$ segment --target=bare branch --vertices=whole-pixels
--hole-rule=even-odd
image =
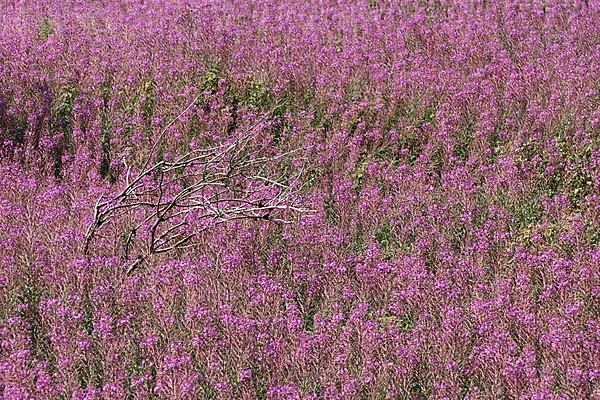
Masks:
[[[126,261],[134,245],[134,239],[141,230],[145,230],[145,243],[134,246],[141,251],[127,269],[128,275],[136,271],[143,263],[154,255],[193,247],[200,234],[219,225],[238,220],[252,220],[287,224],[293,222],[284,215],[314,212],[299,205],[299,190],[303,185],[300,180],[303,170],[288,176],[289,167],[282,168],[277,164],[298,153],[299,149],[283,152],[273,148],[266,153],[266,144],[257,145],[259,128],[279,106],[263,116],[231,142],[192,151],[176,157],[174,161],[160,161],[152,165],[149,161],[166,132],[196,102],[197,98],[166,126],[155,141],[142,167],[135,177],[131,180],[131,167],[123,160],[126,169],[125,186],[120,193],[104,201],[104,195],[96,202],[93,221],[87,230],[83,252],[88,253],[92,241],[101,227],[123,215],[130,215],[134,222],[127,235],[124,248]],[[205,222],[198,225],[189,225],[192,220]],[[267,171],[280,171],[278,175],[271,174]]]

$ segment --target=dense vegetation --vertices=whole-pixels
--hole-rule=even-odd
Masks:
[[[313,1],[265,0],[4,0],[0,2],[0,397],[7,399],[583,399],[600,397],[600,2],[593,0],[456,1],[326,0]],[[152,255],[128,274],[132,259],[151,233],[131,229],[141,214],[133,208],[112,218],[84,248],[98,199],[116,197],[127,185],[127,171],[142,171],[145,163],[171,162],[187,152],[234,142],[255,126],[249,147],[268,161],[257,168],[283,185],[297,185],[292,202],[308,212],[280,211],[281,222],[261,216],[209,226],[192,214],[185,216],[186,230],[199,232],[190,246]],[[170,187],[159,193],[167,198],[181,188]],[[148,174],[146,185],[164,177]]]

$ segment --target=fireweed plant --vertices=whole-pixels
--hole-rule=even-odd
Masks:
[[[450,1],[330,0],[309,1],[275,0],[112,0],[0,0],[0,399],[598,399],[600,394],[600,4],[597,0]]]

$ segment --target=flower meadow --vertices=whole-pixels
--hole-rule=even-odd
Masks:
[[[600,399],[600,2],[593,0],[404,0],[1,0],[0,9],[0,399],[341,399]],[[200,211],[221,215],[221,209],[204,205],[187,214],[161,214],[161,198],[177,209],[177,192],[190,187],[184,180],[210,176],[233,194],[248,189],[242,203],[282,200],[272,213],[211,222]],[[196,168],[184,178],[176,161],[185,154],[243,142],[245,147],[230,147],[254,175],[240,172],[232,185],[225,158]],[[163,166],[139,180],[144,196],[159,195],[157,211],[143,201],[115,207],[106,224],[99,213],[102,199],[116,199],[147,164]],[[156,226],[133,227],[148,215],[154,215]],[[295,188],[287,198],[280,195],[282,187]],[[173,246],[186,233],[194,239]],[[168,171],[176,177],[161,187]],[[264,174],[262,186],[252,177]]]

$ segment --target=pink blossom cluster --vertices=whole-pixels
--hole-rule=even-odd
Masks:
[[[0,399],[303,399],[599,399],[600,390],[600,2],[596,0],[34,0],[0,1]],[[136,213],[121,213],[99,232],[86,254],[81,250],[97,199],[123,190],[128,168],[138,169],[145,159],[174,160],[182,153],[233,140],[267,114],[251,146],[271,149],[270,173],[281,177],[300,176],[302,206],[315,212],[288,215],[290,224],[240,219],[204,231],[195,246],[157,255],[128,276],[123,247]],[[202,221],[189,217],[190,229],[202,228]],[[163,130],[165,138],[149,153]]]

